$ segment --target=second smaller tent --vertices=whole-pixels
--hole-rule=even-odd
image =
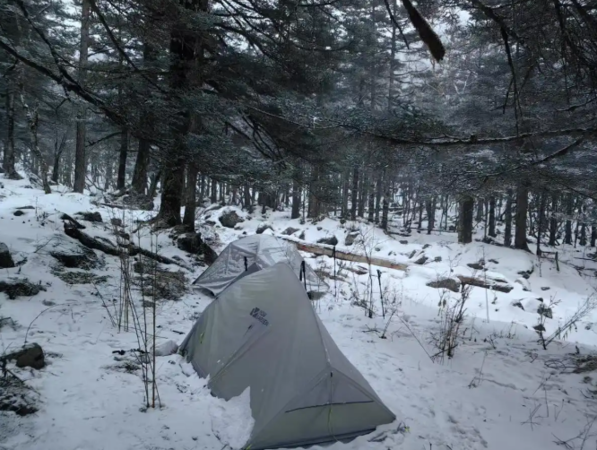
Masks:
[[[250,274],[283,261],[288,264],[299,279],[303,280],[307,292],[326,292],[328,287],[318,276],[310,266],[306,263],[293,243],[274,236],[262,234],[258,234],[242,238],[231,243],[223,250],[214,263],[203,272],[192,284],[206,290],[216,296],[233,283]]]

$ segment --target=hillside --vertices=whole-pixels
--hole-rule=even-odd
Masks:
[[[386,234],[367,224],[324,219],[316,223],[290,220],[288,211],[248,214],[236,208],[213,206],[199,212],[197,223],[204,239],[217,252],[240,236],[261,231],[313,245],[323,238],[337,237],[336,251],[405,264],[406,271],[302,253],[310,265],[326,278],[330,292],[312,304],[345,356],[360,370],[399,420],[346,444],[333,444],[332,449],[384,450],[398,448],[408,450],[589,449],[595,447],[597,410],[593,384],[597,338],[592,325],[597,320],[590,275],[597,264],[571,247],[558,247],[559,267],[550,259],[537,260],[535,255],[480,242],[460,246],[454,233]],[[71,193],[64,188],[47,195],[26,180],[16,181],[0,178],[0,242],[6,245],[16,267],[0,268],[0,321],[0,354],[7,354],[25,344],[40,344],[47,364],[43,369],[17,368],[11,360],[0,375],[0,409],[27,406],[34,413],[21,416],[0,410],[0,450],[124,449],[239,449],[252,429],[247,393],[228,402],[212,397],[201,378],[177,355],[157,356],[158,409],[145,408],[142,362],[143,335],[153,342],[153,310],[156,314],[155,339],[158,346],[170,340],[179,344],[211,299],[192,288],[191,282],[206,268],[201,259],[178,248],[171,229],[156,232],[141,223],[155,213],[106,207],[98,197]],[[427,286],[446,278],[457,284],[467,277],[507,287],[501,291],[468,287],[453,358],[440,354],[438,346],[448,316],[463,298],[461,292]],[[73,226],[73,220],[86,227],[78,230],[112,249],[126,232],[131,243],[163,257],[156,269],[141,255],[130,258],[124,271],[122,259],[98,250],[90,251],[64,232],[64,222]],[[131,319],[128,332],[116,324],[124,295],[123,272],[135,278],[139,267],[151,267],[161,277],[159,294],[132,283],[130,294],[138,320]],[[561,336],[556,332],[585,305],[591,310]],[[242,220],[232,228],[223,227],[219,219],[233,209]],[[539,343],[535,326],[543,325],[545,338],[555,337],[545,350]],[[355,242],[346,246],[348,234]],[[398,217],[393,228],[399,233]]]

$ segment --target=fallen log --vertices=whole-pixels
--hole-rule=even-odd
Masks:
[[[119,257],[123,254],[121,248],[109,244],[91,236],[83,232],[74,224],[69,221],[64,221],[64,230],[66,235],[77,240],[86,247],[97,250],[109,255]],[[135,256],[139,254],[156,261],[165,264],[172,264],[187,269],[187,267],[173,259],[166,257],[129,243],[127,246],[129,256]]]
[[[364,255],[360,255],[337,250],[335,250],[335,257],[340,260],[362,263],[403,271],[408,271],[409,264],[399,263],[387,259],[375,257],[370,258]],[[474,286],[506,293],[508,293],[514,288],[505,281],[491,278],[483,279],[466,276],[457,276],[461,284]],[[295,244],[298,250],[312,253],[316,255],[320,255],[332,257],[334,254],[334,249],[329,246],[325,246],[320,244],[312,244],[299,241],[281,235],[280,237]]]
[[[506,293],[509,293],[513,288],[504,281],[492,279],[488,279],[486,280],[473,277],[464,276],[458,275],[457,277],[463,285],[468,285]]]
[[[406,271],[409,265],[402,263],[398,263],[394,261],[376,257],[368,257],[364,255],[360,255],[337,250],[335,250],[335,255],[336,259],[360,263],[364,263],[396,270]],[[312,253],[316,255],[320,255],[332,257],[334,256],[334,251],[333,247],[320,244],[310,244],[298,241],[281,235],[280,237],[295,244],[298,250]]]

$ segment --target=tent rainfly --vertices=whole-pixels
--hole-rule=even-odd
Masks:
[[[257,234],[245,237],[231,243],[224,249],[213,264],[209,267],[192,283],[216,296],[217,296],[231,284],[250,274],[283,261],[290,266],[298,277],[302,280],[308,292],[327,292],[328,287],[317,275],[310,266],[306,264],[294,244],[271,235]]]
[[[373,431],[377,426],[394,422],[395,416],[383,403],[363,376],[348,360],[337,346],[315,312],[303,287],[290,266],[284,263],[278,263],[270,267],[248,275],[232,285],[207,307],[181,345],[180,351],[202,377],[209,377],[209,387],[214,395],[228,400],[243,393],[246,388],[250,388],[250,404],[254,421],[254,427],[244,450],[253,450],[302,446],[347,440]]]

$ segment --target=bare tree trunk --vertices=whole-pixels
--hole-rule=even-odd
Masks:
[[[384,184],[388,184],[387,180],[385,180],[386,176],[385,177],[386,172],[380,170],[378,175],[376,189],[375,208],[375,212],[374,219],[375,223],[379,223],[380,217],[381,202],[381,198],[383,194],[384,188]]]
[[[394,22],[392,20],[391,50],[390,48],[390,67],[389,71],[388,94],[388,110],[392,109],[394,101],[394,87],[396,67],[396,51],[397,29]],[[393,0],[392,3],[393,14],[396,15],[397,9],[397,1]]]
[[[127,129],[123,128],[121,133],[121,137],[119,157],[119,162],[117,176],[117,190],[124,190],[126,185],[126,168],[128,152],[129,138],[129,133]]]
[[[384,180],[385,186],[385,192],[383,198],[382,210],[381,229],[388,231],[389,209],[390,201],[391,197],[390,184],[386,176]]]
[[[151,146],[149,141],[144,138],[140,138],[138,142],[138,150],[133,175],[132,184],[132,188],[134,192],[141,195],[145,194],[147,187],[148,168],[150,159],[150,152]],[[156,52],[150,44],[144,43],[143,56],[145,65],[150,65],[156,60]],[[150,110],[145,113],[144,119],[147,130],[151,129],[155,121],[152,110]],[[151,78],[154,82],[156,78],[150,75]]]
[[[505,220],[504,218],[505,225],[504,244],[506,247],[510,247],[512,243],[512,222],[513,216],[512,211],[513,193],[512,189],[508,189],[507,194],[505,212]]]
[[[541,257],[541,239],[542,233],[544,226],[545,210],[547,202],[547,192],[543,191],[545,192],[541,192],[538,210],[537,236],[536,255]]]
[[[428,223],[427,234],[431,234],[432,231],[435,227],[435,219],[436,201],[435,197],[432,197],[427,200],[426,205],[428,219]]]
[[[351,197],[351,220],[356,221],[357,214],[358,198],[359,174],[359,167],[355,164],[353,168],[352,186]]]
[[[370,173],[370,184],[369,188],[368,207],[368,220],[371,224],[374,220],[375,214],[375,194],[376,196],[375,183],[373,178]]]
[[[528,204],[528,189],[524,182],[522,182],[517,186],[516,201],[515,229],[514,244],[514,248],[529,251],[527,240],[527,226]]]
[[[458,238],[458,242],[464,244],[471,243],[473,236],[473,223],[475,202],[473,197],[469,195],[465,195],[459,202],[459,215]]]
[[[85,187],[86,173],[86,123],[87,109],[85,104],[81,104],[78,109],[77,113],[76,132],[75,165],[75,172],[73,190],[79,193],[83,193]],[[86,68],[88,60],[89,35],[90,25],[90,7],[89,0],[82,0],[81,27],[78,68],[78,81],[80,85],[84,86],[85,82]]]
[[[566,212],[567,216],[565,224],[565,232],[564,243],[570,245],[572,244],[572,218],[574,207],[574,196],[570,193],[567,197]]]
[[[494,238],[497,236],[496,231],[496,201],[495,196],[491,196],[489,200],[489,217],[488,232],[489,236]]]
[[[293,179],[292,196],[292,204],[291,219],[296,219],[300,217],[301,199],[301,187],[298,181]]]
[[[10,73],[7,81],[6,102],[6,120],[7,128],[6,140],[4,148],[3,163],[6,178],[16,180],[21,179],[15,168],[16,157],[15,148],[15,107],[17,67],[15,66]]]
[[[187,179],[185,201],[185,211],[183,219],[183,224],[188,232],[195,232],[196,199],[196,189],[198,173],[197,165],[193,164],[189,164],[187,167]]]
[[[555,246],[556,244],[558,224],[556,216],[558,199],[557,198],[557,194],[553,192],[551,200],[551,215],[549,223],[549,239],[548,246]]]

